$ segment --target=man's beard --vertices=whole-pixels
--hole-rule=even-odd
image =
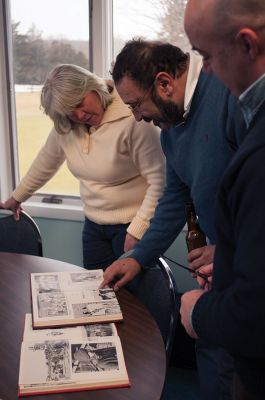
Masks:
[[[154,124],[162,127],[162,128],[167,127],[167,128],[172,127],[178,124],[182,121],[183,121],[183,111],[179,109],[178,105],[169,100],[168,102],[162,100],[160,96],[156,95],[154,92],[151,96],[152,100],[159,110],[161,116],[157,117],[158,118],[153,118],[153,122]]]

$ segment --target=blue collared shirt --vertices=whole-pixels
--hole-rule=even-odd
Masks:
[[[264,101],[265,95],[265,74],[264,74],[259,78],[239,96],[239,102],[247,127],[248,128],[252,120],[257,112]]]

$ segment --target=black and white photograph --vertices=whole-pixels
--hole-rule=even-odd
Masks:
[[[107,324],[98,324],[84,325],[85,331],[86,329],[87,338],[94,337],[99,337],[112,336],[116,334],[114,325],[109,323],[105,323]]]
[[[57,292],[61,291],[59,281],[57,274],[41,274],[39,275],[35,275],[34,278],[36,289],[37,289],[39,293],[44,293]]]
[[[116,295],[113,289],[109,288],[107,289],[101,289],[98,291],[98,295],[100,299],[104,300],[108,300],[115,299],[116,297]]]
[[[98,372],[103,371],[118,370],[118,361],[116,348],[114,342],[99,343],[95,343],[91,342],[91,343],[73,345],[71,346],[72,358],[72,369],[74,373],[91,372]]]
[[[45,364],[41,366],[46,368],[42,368],[43,382],[48,382],[66,380],[70,379],[71,376],[70,363],[69,341],[63,341],[56,340],[46,341],[46,340],[42,342],[37,342],[33,345],[28,347],[28,351],[33,353],[32,355],[35,359],[43,357],[45,358]]]
[[[108,300],[114,300],[116,299],[116,295],[113,289],[109,288],[107,289],[90,289],[90,291],[89,292],[84,290],[84,299],[86,299],[89,295],[89,301],[93,301],[98,302]]]
[[[111,314],[119,314],[121,311],[118,303],[115,299],[114,301],[108,301],[94,302],[88,303],[72,304],[73,311],[74,317],[91,316],[95,316]]]
[[[38,314],[39,318],[42,318],[58,316],[66,316],[68,315],[68,311],[66,299],[64,295],[65,294],[58,292],[60,293],[42,293],[38,294],[37,298],[38,308]]]
[[[93,270],[82,273],[72,273],[70,274],[72,282],[75,283],[83,282],[87,282],[91,281],[91,282],[99,280],[103,279],[102,278],[102,274],[101,270]]]

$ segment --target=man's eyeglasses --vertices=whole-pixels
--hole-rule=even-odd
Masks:
[[[133,112],[138,112],[142,104],[146,99],[147,97],[151,92],[153,88],[153,82],[151,86],[139,100],[133,104],[128,105],[128,108]]]

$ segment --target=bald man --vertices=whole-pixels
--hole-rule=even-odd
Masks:
[[[235,400],[265,400],[265,263],[264,250],[265,236],[264,232],[265,222],[265,0],[189,0],[185,16],[185,28],[193,48],[202,55],[205,71],[216,74],[238,98],[248,129],[247,135],[227,169],[221,184],[216,216],[217,242],[213,271],[209,266],[202,272],[213,273],[212,287],[210,291],[198,290],[187,292],[182,298],[181,315],[183,324],[187,332],[194,338],[200,337],[226,349],[234,358],[235,366],[234,391],[233,395]]]

